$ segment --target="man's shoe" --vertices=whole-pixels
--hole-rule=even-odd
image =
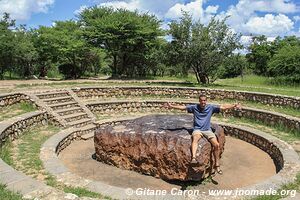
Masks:
[[[195,159],[197,158],[192,158],[191,162],[189,163],[193,164],[197,164],[199,162]]]
[[[222,175],[223,173],[223,172],[220,168],[220,166],[215,166],[215,170],[218,174]]]

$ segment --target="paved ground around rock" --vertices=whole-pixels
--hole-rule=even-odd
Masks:
[[[235,189],[254,184],[262,181],[270,177],[276,173],[275,165],[269,155],[258,148],[246,142],[227,136],[226,138],[225,151],[222,157],[221,162],[223,171],[223,175],[217,175],[213,177],[213,181],[205,181],[205,184],[197,184],[196,186],[192,186],[193,189],[198,189],[202,191],[206,191],[210,189]],[[88,179],[101,181],[107,184],[125,188],[140,188],[163,189],[169,190],[175,187],[180,189],[180,185],[171,184],[159,179],[149,176],[142,175],[132,171],[124,170],[95,161],[91,157],[94,152],[94,147],[93,140],[92,139],[85,141],[75,141],[62,152],[59,157],[70,171]]]

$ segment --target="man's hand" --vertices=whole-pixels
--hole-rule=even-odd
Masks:
[[[234,104],[222,104],[221,107],[220,105],[221,111],[225,111],[226,112],[228,110],[232,109],[241,110],[242,108],[241,104],[240,103],[236,103]]]
[[[172,104],[169,102],[168,102],[164,104],[164,107],[167,108],[172,108],[181,110],[185,110],[186,108],[186,106],[182,105]]]
[[[164,104],[164,108],[172,108],[172,104],[169,102],[165,103]]]

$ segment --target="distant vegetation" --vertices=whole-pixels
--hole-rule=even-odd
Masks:
[[[277,38],[270,43],[265,36],[254,36],[251,44],[248,48],[248,54],[242,55],[236,52],[244,48],[240,43],[240,35],[232,32],[226,24],[226,19],[220,20],[213,18],[206,26],[199,21],[194,22],[189,14],[184,12],[181,20],[170,22],[168,31],[161,30],[161,22],[155,16],[126,10],[98,7],[91,7],[80,13],[76,20],[56,21],[54,26],[49,27],[41,26],[35,29],[28,29],[25,25],[17,26],[6,12],[0,20],[0,79],[11,79],[16,78],[20,79],[38,77],[73,79],[96,76],[103,74],[116,78],[142,78],[162,76],[186,77],[190,74],[194,75],[197,82],[203,84],[210,84],[221,78],[231,78],[253,73],[259,75],[268,77],[275,83],[300,84],[300,39],[294,36],[282,38]]]

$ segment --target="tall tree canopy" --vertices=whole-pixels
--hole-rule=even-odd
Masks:
[[[162,32],[159,27],[161,22],[154,16],[147,14],[141,14],[122,9],[117,9],[101,7],[93,7],[83,11],[79,17],[81,23],[84,30],[84,34],[89,43],[99,48],[104,48],[113,61],[111,65],[112,73],[113,76],[125,76],[129,77],[136,76],[145,76],[147,72],[147,63],[149,63],[148,58],[152,58],[147,56],[152,48],[156,47],[158,37],[162,35]]]
[[[191,16],[187,13],[183,13],[183,16],[179,22],[173,21],[170,26],[170,32],[173,38],[171,45],[173,50],[173,54],[178,55],[179,59],[175,60],[182,65],[184,70],[192,69],[196,76],[198,83],[208,84],[209,83],[215,81],[218,76],[218,70],[220,69],[221,65],[228,56],[232,55],[234,50],[240,47],[239,41],[240,37],[238,34],[233,33],[225,23],[225,19],[220,21],[214,18],[213,17],[207,26],[198,21],[193,24]]]
[[[0,22],[0,71],[1,69],[0,78],[3,79],[4,72],[7,71],[13,67],[13,57],[15,54],[15,50],[14,35],[11,29],[12,27],[13,29],[15,25],[15,21],[10,19],[9,15],[8,13],[4,13],[3,17]]]
[[[247,58],[250,63],[253,63],[254,67],[254,73],[258,74],[259,75],[267,75],[267,64],[271,57],[274,52],[271,51],[273,50],[272,48],[269,41],[267,41],[267,37],[263,35],[259,36],[256,36],[252,38],[252,43],[249,47],[249,49],[250,53],[247,54]]]
[[[290,46],[291,45],[286,45],[279,49],[277,53],[273,56],[268,64],[268,71],[271,76],[276,77],[282,79],[282,81],[289,82],[300,83],[300,45],[296,45]]]

